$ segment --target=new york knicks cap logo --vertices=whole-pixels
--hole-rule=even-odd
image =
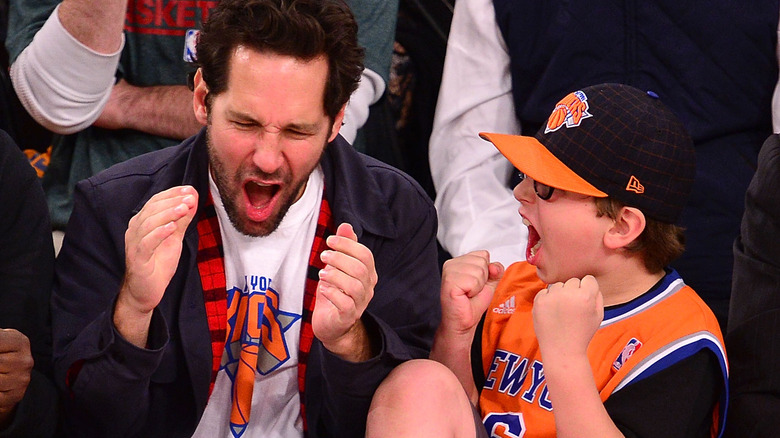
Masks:
[[[558,102],[552,113],[549,117],[544,132],[547,133],[557,131],[560,127],[564,125],[568,128],[579,126],[582,120],[593,116],[588,112],[589,106],[587,100],[587,95],[582,91],[575,91],[566,96]]]

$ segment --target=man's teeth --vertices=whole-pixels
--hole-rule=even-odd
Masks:
[[[522,223],[527,226],[530,226],[531,225],[530,221],[525,218],[522,218]]]

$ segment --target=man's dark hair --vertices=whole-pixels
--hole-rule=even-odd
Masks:
[[[203,79],[208,87],[207,105],[212,97],[226,91],[229,71],[229,62],[236,47],[243,46],[261,52],[268,52],[307,61],[323,56],[327,59],[329,70],[324,96],[324,111],[332,121],[357,87],[363,68],[364,51],[357,43],[357,24],[348,6],[341,0],[222,0],[212,12],[204,25],[197,44],[197,66],[201,68]]]

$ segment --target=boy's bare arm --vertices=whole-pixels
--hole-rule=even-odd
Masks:
[[[441,292],[442,320],[435,336],[430,358],[447,366],[458,378],[473,405],[477,404],[478,392],[472,376],[471,367],[470,349],[478,323],[489,304],[498,283],[504,272],[503,266],[499,263],[491,263],[488,251],[475,251],[447,261],[443,267]]]
[[[534,326],[544,364],[544,373],[554,411],[557,436],[561,438],[585,436],[618,437],[623,436],[609,416],[602,402],[593,377],[593,372],[587,356],[588,345],[603,319],[603,299],[596,279],[590,275],[580,280],[575,278],[563,283],[556,283],[539,292],[535,298],[533,309]]]

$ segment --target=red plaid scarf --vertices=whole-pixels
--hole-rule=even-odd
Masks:
[[[227,322],[226,283],[224,271],[224,254],[217,215],[211,196],[209,196],[201,212],[197,226],[199,238],[197,262],[202,284],[208,323],[211,335],[212,353],[212,371],[209,389],[209,396],[213,389],[217,373],[220,367],[227,334]],[[304,436],[308,435],[304,403],[305,397],[305,377],[308,358],[314,337],[311,321],[315,302],[316,290],[319,279],[318,272],[325,267],[319,256],[327,247],[325,242],[328,236],[334,234],[330,207],[323,193],[323,197],[308,266],[305,285],[298,362],[298,378],[301,416],[303,420]]]

